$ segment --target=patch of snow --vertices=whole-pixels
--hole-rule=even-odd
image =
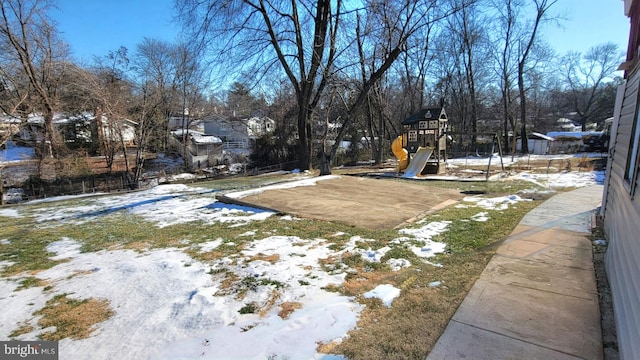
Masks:
[[[303,186],[315,186],[318,181],[328,180],[340,178],[340,176],[334,175],[328,175],[326,176],[316,177],[310,178],[306,178],[299,180],[291,181],[283,183],[270,185],[259,188],[244,191],[234,192],[225,195],[231,198],[238,199],[248,196],[259,194],[267,190],[283,189],[287,189],[292,188]]]
[[[356,249],[355,251],[361,254],[362,258],[366,261],[380,263],[381,259],[387,252],[391,250],[391,248],[387,246],[384,247],[379,249],[373,250],[370,248],[366,250],[362,249]]]
[[[2,260],[1,262],[0,260],[0,271],[1,271],[6,267],[8,267],[14,264],[14,262]],[[1,292],[0,290],[0,294],[3,294],[2,290]],[[0,299],[2,296],[3,295],[0,295]],[[0,287],[1,289],[1,285]]]
[[[34,311],[43,307],[46,300],[60,293],[67,293],[76,299],[95,298],[106,299],[116,315],[98,325],[90,338],[80,340],[64,339],[59,343],[61,351],[71,358],[83,358],[88,349],[101,349],[100,358],[201,358],[208,359],[231,358],[267,358],[274,354],[292,359],[317,357],[317,343],[340,339],[355,326],[362,307],[351,298],[322,290],[325,285],[343,283],[345,274],[327,275],[318,262],[333,253],[322,240],[306,240],[295,237],[277,236],[254,241],[241,254],[245,256],[278,254],[280,259],[272,264],[261,260],[233,262],[224,260],[226,268],[241,277],[253,276],[286,284],[279,292],[276,303],[261,316],[257,314],[240,314],[238,310],[249,302],[268,304],[275,289],[273,285],[261,285],[240,301],[236,294],[220,295],[222,277],[215,278],[207,272],[212,266],[194,260],[177,248],[148,251],[142,254],[131,250],[119,250],[77,254],[68,261],[41,272],[36,276],[54,287],[55,292],[43,294],[41,288],[30,288],[15,293],[16,283],[6,279],[0,280],[0,293],[11,295],[0,297],[0,307],[14,310],[0,315],[0,337],[6,338],[17,324],[30,319]],[[48,249],[61,255],[71,253],[79,245],[68,238],[54,243]],[[277,315],[282,302],[297,302],[302,305],[285,320]],[[36,333],[21,335],[21,340],[34,339]]]
[[[427,285],[430,287],[438,287],[443,283],[440,281],[433,281],[435,282],[431,282]]]
[[[445,243],[436,242],[431,240],[433,236],[443,233],[447,228],[451,221],[442,221],[440,222],[431,222],[419,228],[412,229],[410,228],[400,229],[398,232],[415,237],[413,238],[409,238],[403,237],[392,240],[392,242],[405,242],[411,245],[407,246],[413,253],[422,258],[428,258],[445,251],[446,247]],[[419,242],[423,245],[417,246],[412,244],[412,242]]]
[[[0,209],[0,216],[9,217],[20,217],[20,216],[19,212],[15,209]]]
[[[517,174],[511,178],[529,181],[537,185],[547,188],[557,188],[580,187],[604,183],[605,173],[604,171],[600,171],[580,172],[575,171],[571,172],[548,173],[550,174],[524,172]]]
[[[409,260],[405,259],[399,259],[391,258],[393,259],[389,259],[386,263],[388,264],[392,271],[398,271],[402,269],[403,268],[407,268],[411,266],[411,264]]]
[[[290,215],[282,215],[284,216],[280,216],[281,221],[282,220],[285,220],[290,221],[299,220],[299,218],[296,218]]]
[[[430,222],[423,226],[419,228],[404,228],[399,230],[400,233],[413,236],[420,239],[430,240],[434,236],[438,235],[444,232],[448,226],[453,222],[450,221],[441,221],[437,222]]]
[[[507,196],[490,198],[486,198],[479,196],[470,196],[463,198],[462,202],[474,203],[478,207],[488,210],[499,210],[497,211],[505,210],[511,205],[521,201],[532,201],[529,199],[524,199],[517,195],[511,195]]]
[[[241,224],[245,224],[252,221],[262,221],[275,213],[264,210],[223,203],[216,200],[212,190],[192,187],[182,184],[174,184],[172,185],[161,185],[148,190],[119,195],[89,198],[81,205],[70,207],[39,209],[35,211],[38,221],[65,220],[71,223],[81,224],[115,212],[122,211],[143,217],[147,221],[154,222],[159,227],[198,221],[208,223],[219,222]]]
[[[485,222],[489,220],[491,218],[488,216],[488,212],[481,212],[477,214],[476,214],[471,217],[471,220],[478,222]]]
[[[0,242],[0,244],[5,245],[7,245],[11,244],[11,241],[5,238],[6,239],[1,239]]]
[[[379,298],[386,307],[390,307],[392,303],[400,294],[400,290],[392,285],[388,284],[383,284],[378,286],[372,290],[364,294],[364,298]]]
[[[594,245],[604,246],[607,245],[607,241],[602,239],[598,239],[593,241]]]
[[[173,180],[190,180],[197,179],[197,175],[190,173],[183,173],[179,174],[172,175],[169,177]]]
[[[50,257],[50,259],[55,260],[60,260],[74,257],[80,254],[81,244],[74,240],[68,238],[64,238],[61,240],[50,243],[46,248],[46,251],[57,255]]]
[[[218,239],[199,244],[199,251],[202,253],[209,252],[213,250],[214,250],[221,245],[224,240],[225,239],[219,238]]]

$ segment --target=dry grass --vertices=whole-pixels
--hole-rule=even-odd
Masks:
[[[259,313],[260,317],[265,317],[270,310],[274,307],[276,303],[280,298],[281,294],[279,290],[275,289],[271,291],[271,292],[268,299],[265,304],[260,308]]]
[[[239,276],[232,272],[226,272],[225,277],[222,281],[220,287],[220,295],[224,295],[223,296],[228,294],[227,292],[233,288],[233,287],[238,281],[240,279]]]
[[[189,254],[192,258],[197,259],[203,261],[210,261],[220,259],[224,257],[224,253],[220,251],[217,251],[213,250],[215,251],[199,252],[194,252],[188,251]]]
[[[284,302],[280,304],[280,306],[281,310],[279,311],[278,316],[284,320],[288,319],[291,314],[296,310],[302,308],[302,304],[298,302]]]
[[[35,328],[27,321],[20,323],[19,327],[11,332],[9,335],[10,338],[12,338],[25,334],[32,332]]]
[[[523,159],[513,164],[507,166],[507,168],[514,170],[534,170],[535,172],[546,173],[555,173],[563,171],[575,171],[588,172],[603,168],[604,163],[602,159],[584,156],[580,157],[575,157],[559,159],[539,160],[529,160]]]
[[[135,250],[140,252],[148,250],[151,246],[148,242],[144,241],[136,241],[130,243],[126,245],[126,249],[128,249]]]
[[[347,295],[351,296],[364,293],[374,288],[379,284],[386,283],[397,285],[397,274],[389,271],[368,271],[364,272],[362,268],[359,268],[357,274],[353,276],[348,276],[342,287],[342,291]]]
[[[450,256],[443,260],[444,267],[438,268],[426,264],[412,269],[407,269],[393,275],[378,275],[378,279],[386,277],[385,283],[392,283],[401,288],[402,293],[393,303],[392,307],[386,307],[377,299],[361,299],[367,306],[360,316],[357,329],[351,331],[348,338],[340,344],[321,344],[319,351],[342,354],[351,359],[425,359],[463,299],[490,259],[491,253],[480,252],[475,254]],[[437,280],[443,283],[437,287],[430,287],[429,283]]]
[[[110,318],[114,313],[110,308],[107,300],[90,299],[78,300],[69,298],[65,295],[58,295],[47,302],[44,308],[34,313],[34,315],[41,315],[38,325],[43,329],[51,327],[55,327],[55,331],[46,332],[40,335],[43,340],[54,341],[60,340],[65,338],[80,339],[88,338],[95,329],[95,325]]]
[[[360,315],[357,328],[351,331],[343,342],[334,344],[321,344],[322,351],[343,355],[349,359],[425,359],[460,304],[483,270],[493,254],[490,245],[507,237],[523,215],[540,203],[534,201],[520,203],[506,211],[489,211],[490,220],[486,222],[475,222],[463,221],[478,212],[477,208],[462,209],[450,207],[430,216],[426,221],[451,221],[447,231],[433,239],[447,243],[447,253],[438,255],[430,260],[444,266],[438,267],[429,264],[412,261],[413,267],[394,272],[385,267],[370,268],[349,264],[359,272],[350,274],[343,285],[333,288],[346,295],[357,296],[366,307]],[[391,307],[385,307],[379,299],[365,299],[360,295],[380,284],[390,284],[401,289],[401,295],[394,300]],[[355,262],[357,258],[343,257],[342,261],[348,263]],[[440,282],[440,286],[431,286],[435,282]]]
[[[258,260],[261,261],[265,261],[270,263],[273,264],[280,260],[280,256],[277,254],[267,255],[260,253],[258,254],[253,256],[249,258],[249,262]]]

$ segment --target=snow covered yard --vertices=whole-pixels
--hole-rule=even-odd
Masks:
[[[41,338],[60,339],[61,358],[86,359],[202,358],[221,359],[334,359],[342,357],[329,353],[357,327],[381,325],[394,308],[416,311],[409,301],[420,291],[438,296],[438,292],[458,291],[451,298],[461,300],[455,273],[446,273],[465,257],[448,256],[484,246],[481,238],[478,244],[469,244],[469,232],[480,234],[492,224],[502,224],[509,211],[527,211],[529,201],[515,193],[505,196],[468,196],[446,213],[436,213],[400,230],[370,231],[336,223],[306,220],[218,202],[214,190],[183,185],[163,185],[149,190],[127,194],[77,198],[28,204],[0,210],[0,307],[7,310],[0,315],[0,338],[26,340]],[[53,300],[63,298],[102,304],[104,316],[85,326],[88,336],[64,332],[63,325],[49,326],[43,309],[56,310]],[[372,321],[366,310],[378,310],[381,321]],[[594,181],[581,178],[569,180],[577,187]]]

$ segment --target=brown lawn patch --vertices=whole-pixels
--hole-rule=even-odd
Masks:
[[[298,302],[283,302],[280,306],[281,310],[278,314],[278,316],[285,320],[296,310],[302,308],[302,304]]]
[[[32,332],[35,328],[27,321],[20,323],[19,327],[11,332],[9,335],[10,338],[12,338],[25,334]]]
[[[218,251],[208,251],[206,252],[188,252],[189,254],[192,258],[197,259],[201,261],[210,261],[219,259],[225,256],[224,252]]]
[[[139,251],[145,251],[149,249],[150,249],[150,245],[148,242],[144,241],[135,241],[129,243],[125,245],[125,248],[128,249]]]
[[[233,287],[238,281],[240,279],[239,276],[232,272],[229,271],[225,273],[225,277],[222,281],[221,283],[220,290],[221,295],[228,295],[228,291],[232,289]]]
[[[343,285],[343,290],[346,295],[356,295],[364,293],[376,287],[377,285],[385,283],[390,283],[395,286],[397,282],[397,274],[390,271],[372,271],[366,272],[362,271],[362,268],[358,268],[357,274],[349,275]]]
[[[270,263],[273,264],[280,260],[280,256],[277,254],[268,255],[260,253],[258,254],[250,257],[248,261],[257,261],[255,260],[265,261]]]
[[[415,269],[407,269],[394,274],[375,274],[367,273],[366,287],[357,282],[347,287],[354,291],[360,292],[382,283],[390,283],[402,289],[402,295],[395,299],[391,307],[386,307],[376,299],[361,299],[361,302],[367,305],[360,315],[357,328],[349,332],[348,337],[338,344],[324,344],[320,347],[323,353],[341,354],[351,359],[425,359],[464,297],[484,268],[492,253],[481,252],[447,257],[442,260],[444,267],[440,268],[425,264]],[[428,286],[435,280],[443,282],[439,287]]]
[[[278,289],[273,289],[275,290],[272,290],[267,301],[264,306],[262,306],[259,312],[260,317],[265,317],[269,310],[273,308],[275,304],[280,298],[281,295]]]
[[[33,315],[43,315],[37,323],[41,328],[56,327],[55,331],[46,332],[40,335],[43,340],[54,341],[60,340],[65,338],[82,339],[89,337],[95,329],[95,325],[110,318],[114,313],[109,306],[108,301],[90,298],[82,300],[68,298],[66,294],[58,295],[48,301],[43,309],[37,311]]]

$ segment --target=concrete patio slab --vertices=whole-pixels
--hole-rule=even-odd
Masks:
[[[598,354],[602,355],[602,341],[597,299],[587,299],[517,286],[499,284],[480,279],[469,293],[452,319],[457,322],[558,351],[584,359],[599,359]]]
[[[597,301],[597,292],[590,280],[593,270],[587,270],[579,268],[556,265],[550,265],[540,266],[540,262],[530,261],[525,261],[503,257],[495,257],[486,268],[482,275],[481,279],[499,284],[522,287],[544,291],[581,298],[589,300]]]
[[[569,359],[602,360],[603,350],[599,303],[594,272],[591,243],[588,237],[591,217],[602,196],[602,186],[591,186],[566,193],[557,194],[526,215],[509,237],[499,245],[493,257],[460,306],[429,355],[427,360],[456,359]]]
[[[459,323],[451,320],[445,331],[450,335],[437,344],[429,355],[429,359],[452,360],[466,359],[481,360],[511,359],[516,360],[526,359],[531,360],[578,360],[579,358],[559,351],[516,339],[497,333]]]

